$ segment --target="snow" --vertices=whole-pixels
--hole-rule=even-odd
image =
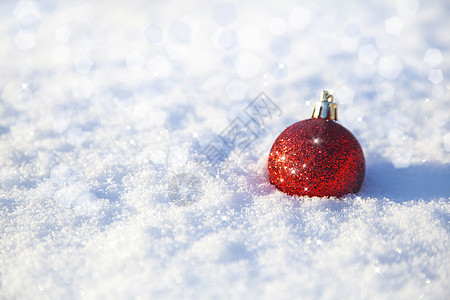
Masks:
[[[286,1],[282,3],[273,1],[77,1],[47,0],[39,1],[1,1],[0,10],[0,299],[148,298],[155,299],[313,299],[360,298],[389,299],[445,299],[450,297],[450,223],[450,85],[449,4],[444,1]],[[365,182],[360,193],[337,198],[291,197],[276,190],[268,181],[266,166],[271,145],[280,132],[293,123],[310,117],[314,103],[326,87],[336,96],[339,122],[354,133],[366,153],[367,169]]]

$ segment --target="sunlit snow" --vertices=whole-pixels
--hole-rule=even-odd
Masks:
[[[445,1],[392,0],[348,1],[123,1],[5,0],[0,3],[0,299],[450,299],[450,263],[449,256],[450,170],[450,5]],[[274,140],[287,126],[310,117],[323,88],[332,91],[338,104],[338,122],[350,130],[361,143],[367,162],[366,179],[359,194],[335,198],[292,197],[277,190],[267,181],[267,158]],[[297,165],[310,168],[314,161],[299,161]],[[283,159],[297,159],[294,152]]]

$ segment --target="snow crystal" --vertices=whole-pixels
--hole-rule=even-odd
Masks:
[[[101,202],[99,202],[96,196],[85,188],[83,184],[79,182],[70,184],[69,186],[64,186],[55,193],[55,199],[58,204],[66,208],[72,208],[74,212],[78,215],[93,217],[101,208]]]
[[[171,178],[168,187],[168,195],[170,199],[178,205],[183,206],[191,205],[200,199],[202,193],[202,189],[201,182],[199,178],[192,174],[186,173],[180,173]]]

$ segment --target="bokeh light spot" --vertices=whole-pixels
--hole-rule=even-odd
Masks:
[[[16,35],[14,39],[15,44],[21,49],[24,50],[29,50],[35,47],[36,42],[35,35],[34,33],[29,32],[21,30],[16,34]]]
[[[295,29],[300,30],[306,27],[309,23],[311,16],[311,12],[307,9],[296,7],[290,12],[289,19],[289,24]]]
[[[441,51],[439,49],[433,48],[429,48],[431,49],[427,49],[424,59],[425,63],[429,65],[430,67],[434,67],[440,64],[442,61],[443,60]]]
[[[226,94],[228,98],[229,99],[233,101],[239,101],[244,99],[246,95],[247,91],[247,86],[241,81],[237,79],[233,79],[231,82],[226,85],[225,90]]]
[[[402,71],[403,69],[403,65],[399,59],[395,56],[393,55],[389,55],[391,56],[386,56],[381,58],[379,62],[378,68],[379,74],[387,78],[392,80],[397,78]]]
[[[222,2],[223,3],[218,3],[213,9],[212,17],[215,22],[224,27],[232,23],[236,18],[236,11],[233,4],[232,3],[228,3]]]
[[[403,29],[404,26],[403,21],[401,21],[398,17],[394,16],[385,21],[385,29],[388,34],[399,35]]]
[[[74,62],[75,70],[80,73],[86,74],[89,73],[89,72],[93,65],[93,62],[88,55],[83,55],[76,58],[75,58]]]
[[[359,62],[360,61],[367,64],[373,64],[378,57],[378,53],[376,49],[375,49],[373,45],[364,45],[366,46],[362,46],[359,50],[358,55]]]
[[[428,80],[434,84],[438,84],[443,81],[443,75],[441,70],[431,70],[428,75]]]
[[[162,41],[163,31],[158,25],[152,24],[151,23],[144,31],[144,35],[147,41],[152,44],[155,43],[161,42]]]

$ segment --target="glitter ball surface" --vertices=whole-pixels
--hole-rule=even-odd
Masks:
[[[336,122],[328,119],[308,119],[296,123],[290,126],[280,134],[273,144],[268,160],[268,173],[270,182],[282,191],[291,195],[310,196],[334,196],[339,197],[346,194],[359,192],[365,176],[365,160],[363,151],[359,143],[352,133]]]

